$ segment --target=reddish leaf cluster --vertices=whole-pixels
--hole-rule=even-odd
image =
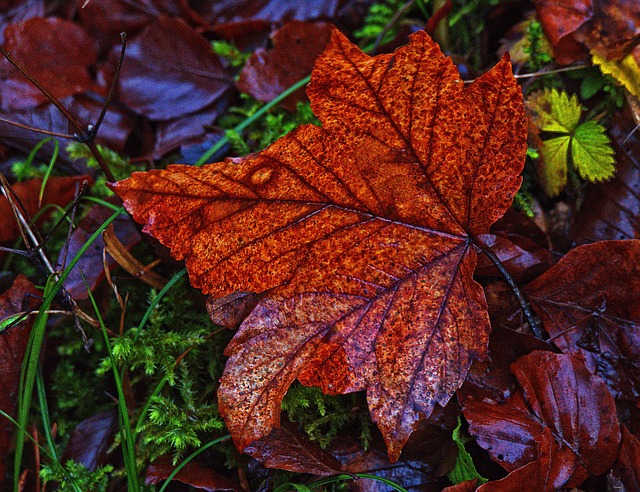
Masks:
[[[628,292],[638,292],[638,242],[606,242],[579,247],[555,265],[545,234],[514,214],[499,223],[519,185],[525,130],[520,94],[506,60],[464,89],[454,68],[423,32],[393,54],[367,57],[336,31],[315,66],[308,94],[322,127],[304,126],[257,154],[197,168],[174,165],[165,170],[136,175],[113,186],[131,213],[179,259],[185,259],[192,283],[212,295],[208,304],[213,320],[239,330],[225,352],[229,357],[219,391],[220,408],[237,446],[272,467],[321,474],[338,471],[330,456],[311,449],[294,433],[279,429],[281,399],[294,378],[334,395],[365,389],[372,417],[383,434],[391,462],[411,454],[408,438],[438,404],[444,406],[466,378],[467,382],[458,395],[471,434],[510,475],[479,487],[484,490],[516,490],[526,481],[539,491],[575,486],[619,463],[629,484],[637,467],[620,455],[621,433],[613,397],[636,401],[637,300]],[[552,341],[564,354],[552,353],[552,345],[498,325],[521,326],[508,304],[487,306],[483,292],[471,278],[477,261],[473,244],[482,233],[482,245],[489,245],[516,279],[529,283],[526,290]],[[485,259],[477,273],[498,274]],[[495,323],[487,353],[488,313]],[[342,471],[358,469],[342,460]]]
[[[0,15],[0,32],[6,49],[85,125],[94,124],[105,100],[120,51],[120,33],[126,33],[128,40],[127,56],[120,75],[117,93],[97,138],[98,142],[130,155],[158,158],[176,149],[219,137],[220,132],[211,130],[212,123],[227,107],[234,92],[234,84],[228,70],[212,51],[208,40],[215,37],[231,40],[239,46],[264,44],[275,22],[293,21],[273,38],[283,40],[274,52],[266,56],[275,60],[260,68],[255,61],[249,65],[280,85],[269,89],[278,91],[309,74],[315,57],[323,47],[317,40],[317,33],[323,30],[328,37],[327,27],[309,22],[337,16],[338,1],[311,5],[295,2],[202,2],[195,8],[185,2],[109,0],[78,5],[46,5],[41,0],[20,1]],[[18,123],[54,132],[70,134],[78,133],[41,92],[3,58],[0,62],[0,116]],[[42,137],[31,131],[0,123],[1,138],[6,144],[28,150]],[[251,93],[261,92],[266,97],[265,86],[260,78],[243,79],[242,88]],[[52,152],[46,145],[43,152]]]
[[[594,50],[608,59],[621,58],[630,52],[640,39],[640,11],[635,0],[614,0],[603,2],[588,0],[534,0],[538,15],[554,50],[554,56],[559,64],[569,64],[585,58],[590,50]]]

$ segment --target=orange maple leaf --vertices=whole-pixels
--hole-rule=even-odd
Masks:
[[[169,247],[176,258],[185,259],[192,285],[218,298],[240,290],[261,293],[261,300],[246,318],[224,353],[229,356],[218,394],[220,410],[239,450],[279,426],[281,400],[295,378],[333,395],[366,389],[372,417],[383,433],[391,460],[396,460],[420,416],[429,416],[435,404],[445,405],[464,380],[473,358],[484,358],[490,329],[483,289],[471,278],[477,261],[472,237],[484,233],[507,210],[520,184],[526,146],[526,126],[521,92],[511,73],[508,58],[466,88],[453,64],[424,31],[412,35],[410,43],[391,54],[368,57],[335,29],[328,46],[316,63],[307,93],[322,127],[304,125],[257,154],[197,168],[180,165],[135,175],[113,186],[136,220],[146,224],[145,230]]]

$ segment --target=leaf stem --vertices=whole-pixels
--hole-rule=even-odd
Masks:
[[[544,341],[545,339],[538,322],[533,313],[527,300],[522,292],[499,258],[490,248],[490,247],[479,238],[474,236],[469,233],[469,236],[472,241],[491,261],[499,271],[511,289],[519,303],[525,317],[534,335],[538,338]]]

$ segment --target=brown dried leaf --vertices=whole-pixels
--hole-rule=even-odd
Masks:
[[[239,484],[208,467],[203,466],[196,461],[189,461],[177,474],[172,480],[189,485],[197,489],[212,492],[222,491],[241,492],[244,490]],[[175,467],[172,465],[169,457],[164,456],[157,459],[146,468],[145,485],[154,485],[167,479],[170,474],[174,471]]]
[[[270,434],[251,444],[245,449],[245,453],[260,461],[265,467],[285,470],[297,473],[307,473],[320,476],[327,476],[336,474],[341,472],[341,465],[339,461],[302,435],[290,424],[273,430]]]
[[[83,181],[90,181],[89,176],[74,176],[72,177],[53,177],[48,180],[43,196],[42,205],[53,204],[64,206],[73,200]],[[23,182],[13,184],[11,188],[24,207],[29,216],[33,217],[39,209],[38,204],[38,198],[42,183],[42,179],[30,179]],[[0,243],[12,242],[20,237],[20,230],[9,203],[5,197],[0,195],[0,215],[3,219],[0,229]],[[38,224],[40,224],[49,217],[50,213],[44,213],[39,217]]]
[[[587,56],[588,50],[592,49],[609,59],[624,57],[640,39],[640,9],[638,9],[637,0],[610,0],[606,2],[593,2],[589,0],[535,0],[536,9],[544,29],[553,47],[556,61],[564,65],[583,59]]]
[[[335,30],[328,47],[317,61],[308,93],[322,127],[305,125],[258,154],[198,168],[177,165],[160,172],[138,173],[114,186],[130,212],[179,259],[185,258],[192,284],[219,298],[239,290],[265,294],[225,351],[229,357],[219,390],[220,410],[240,450],[279,426],[281,399],[294,379],[334,394],[366,389],[373,418],[383,432],[391,459],[396,460],[421,415],[429,416],[436,404],[445,405],[463,381],[473,358],[483,358],[490,328],[482,288],[471,279],[476,262],[471,236],[484,233],[505,212],[521,182],[526,133],[521,92],[506,60],[465,88],[455,67],[424,32],[414,33],[410,44],[391,54],[370,58]]]

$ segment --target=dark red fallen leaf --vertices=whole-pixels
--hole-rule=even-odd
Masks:
[[[499,326],[516,330],[522,329],[526,322],[520,305],[511,288],[505,281],[497,280],[484,285],[485,295],[487,301],[489,314],[491,321],[492,327]]]
[[[21,23],[31,18],[38,17],[44,17],[45,13],[45,9],[44,0],[24,0],[8,2],[7,8],[0,7],[0,44],[4,43],[4,31],[8,24],[12,23],[16,24]]]
[[[290,21],[272,35],[273,49],[267,50],[263,48],[257,49],[251,56],[241,72],[237,86],[240,91],[247,93],[260,101],[269,102],[292,85],[311,73],[316,58],[324,49],[329,39],[331,32],[330,25],[322,22],[317,23]],[[290,111],[295,111],[297,102],[308,100],[305,92],[302,87],[280,104]]]
[[[42,18],[31,18],[19,24],[11,24],[6,29],[4,47],[55,97],[60,98],[84,92],[94,85],[89,68],[97,60],[97,52],[92,39],[80,26],[70,21],[52,17]],[[3,57],[0,61],[0,107],[5,111],[32,108],[41,103],[47,101],[46,97],[24,76]]]
[[[548,491],[579,486],[588,476],[604,474],[617,458],[620,432],[614,400],[603,381],[589,372],[579,360],[571,356],[544,351],[535,351],[512,364],[511,369],[522,389],[514,393],[505,403],[497,404],[489,400],[481,401],[469,399],[464,402],[463,412],[469,423],[469,432],[476,437],[479,445],[488,451],[492,458],[515,476],[503,480],[502,485],[487,485],[488,490],[515,490],[515,484],[532,483],[532,490]]]
[[[468,480],[445,488],[442,492],[472,492],[476,491],[477,487],[477,478],[472,480]]]
[[[189,485],[197,489],[211,492],[224,491],[243,492],[242,487],[231,479],[224,476],[211,469],[200,464],[196,461],[192,460],[183,467],[172,480]],[[155,485],[162,481],[166,480],[176,467],[172,465],[169,457],[164,456],[157,459],[146,468],[145,485]]]
[[[522,237],[510,236],[503,234],[487,234],[480,237],[482,241],[494,252],[514,280],[523,282],[534,278],[550,267],[554,261],[553,256],[549,250],[542,248],[526,238]],[[484,255],[480,255],[477,268],[475,274],[481,276],[500,276],[499,272],[492,262]]]
[[[105,465],[108,461],[107,451],[113,442],[114,433],[117,429],[118,417],[116,410],[110,410],[97,414],[85,419],[77,425],[72,434],[62,456],[62,463],[70,459],[82,464],[89,470],[94,470],[98,467]]]
[[[539,492],[555,492],[559,489],[555,482],[556,477],[564,475],[563,464],[561,457],[555,456],[553,447],[554,439],[551,429],[544,428],[536,441],[538,448],[536,459],[523,466],[516,469],[503,479],[489,482],[478,488],[478,492],[520,492],[524,489]]]
[[[80,189],[84,181],[91,181],[88,176],[74,176],[70,177],[53,177],[48,180],[43,196],[42,205],[53,204],[64,206],[70,203]],[[31,179],[26,181],[12,185],[13,191],[22,204],[29,215],[33,217],[39,209],[38,202],[39,193],[42,183],[42,179]],[[0,228],[0,244],[12,242],[21,237],[18,225],[8,201],[4,196],[0,196],[0,215],[3,219]],[[51,213],[43,213],[35,224],[40,224],[49,217]]]
[[[0,409],[14,418],[16,417],[20,373],[23,359],[30,333],[33,317],[26,320],[0,333],[0,396]],[[25,276],[19,275],[8,290],[0,295],[0,320],[17,313],[22,312],[37,306],[37,301],[33,298],[29,299],[28,295],[37,296],[42,295]],[[0,415],[0,489],[4,490],[2,485],[7,469],[6,459],[10,457],[15,429],[14,424]]]
[[[299,433],[293,425],[283,425],[282,427],[274,429],[270,434],[248,446],[244,452],[257,460],[266,467],[280,469],[298,473],[307,473],[320,476],[328,476],[342,472],[340,462],[328,453]]]
[[[621,482],[627,491],[640,490],[640,443],[636,437],[623,425],[621,431],[622,439],[618,457],[613,466],[612,472]]]
[[[137,0],[133,2],[129,0],[104,0],[96,1],[92,0],[78,10],[79,23],[99,42],[102,49],[106,50],[112,46],[120,44],[120,33],[125,32],[130,39],[136,35],[145,27],[155,19],[163,15],[191,19],[196,15],[185,0]]]
[[[96,239],[71,271],[64,284],[67,291],[75,300],[88,298],[88,288],[93,292],[95,288],[105,277],[103,262],[103,250],[105,245],[102,236]],[[90,237],[107,218],[113,214],[112,210],[97,204],[78,225],[71,235],[69,243],[61,250],[58,260],[59,265],[65,258],[67,263],[71,261],[75,255]],[[129,251],[142,239],[135,225],[129,217],[120,216],[113,222],[116,235],[119,240]],[[116,263],[111,256],[107,254],[107,261],[110,268],[116,267]]]
[[[452,400],[445,408],[437,407],[428,419],[419,422],[414,432],[405,446],[399,460],[393,464],[389,461],[381,434],[374,428],[368,450],[363,450],[361,441],[355,430],[341,433],[328,450],[342,463],[344,471],[350,473],[366,473],[392,480],[410,490],[414,490],[439,492],[449,483],[445,476],[454,466],[458,448],[453,442],[452,433],[457,424],[460,413],[459,405]],[[349,490],[361,492],[379,492],[388,491],[389,487],[381,482],[370,479],[363,479],[349,483]]]
[[[588,186],[583,205],[577,214],[573,237],[576,242],[581,243],[610,239],[640,239],[640,137],[638,132],[634,133],[626,143],[622,144],[635,124],[630,116],[619,113],[611,121],[607,131],[611,137],[616,159],[616,174],[613,179]]]
[[[162,16],[152,22],[136,37],[130,40],[128,45],[126,61],[123,65],[119,81],[119,97],[121,101],[136,112],[153,120],[172,120],[200,110],[216,101],[231,87],[231,79],[205,39],[181,19]]]
[[[553,256],[549,250],[549,243],[545,234],[532,220],[520,213],[510,209],[505,215],[492,226],[489,234],[484,234],[480,238],[498,257],[511,276],[517,281],[525,282],[534,278],[550,267],[555,261]],[[484,276],[497,276],[501,275],[489,258],[483,254],[479,254],[475,275]]]
[[[518,332],[500,325],[494,325],[490,337],[488,352],[484,361],[474,361],[466,380],[462,387],[457,393],[459,401],[464,402],[468,397],[480,401],[487,399],[499,402],[505,401],[515,390],[517,386],[517,381],[510,370],[510,365],[519,358],[536,350],[543,351],[552,351],[551,345],[531,335]]]
[[[544,30],[552,45],[557,63],[565,65],[583,59],[587,56],[589,49],[594,49],[607,58],[622,58],[640,37],[640,11],[637,7],[637,0],[610,0],[606,2],[597,2],[590,0],[535,0],[536,9]]]
[[[615,397],[636,401],[640,396],[640,285],[640,240],[606,241],[580,246],[572,250],[552,268],[527,286],[526,291],[535,310],[540,316],[552,340],[564,353],[571,354],[584,361],[588,370],[604,379]]]
[[[202,7],[202,15],[213,25],[220,26],[226,24],[235,24],[256,21],[264,21],[268,23],[276,23],[295,20],[300,21],[307,21],[321,19],[334,19],[341,0],[328,0],[320,2],[301,2],[297,0],[224,0],[205,3]]]

